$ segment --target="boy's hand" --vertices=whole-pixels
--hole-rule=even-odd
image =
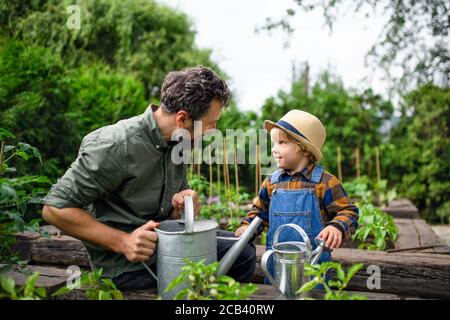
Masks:
[[[235,237],[240,237],[245,231],[249,225],[247,224],[245,224],[241,226],[235,231]]]
[[[342,232],[337,228],[333,226],[330,225],[326,227],[319,233],[318,237],[326,241],[326,246],[331,249],[338,248],[341,246],[342,242]]]

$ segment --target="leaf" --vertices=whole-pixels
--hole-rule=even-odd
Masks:
[[[35,293],[41,298],[45,298],[47,294],[45,289],[44,287],[40,287],[35,289]]]
[[[317,279],[319,278],[314,278],[314,279],[304,284],[297,292],[298,293],[306,292],[311,290],[315,288],[321,282]]]
[[[183,273],[181,273],[178,277],[173,280],[172,281],[166,288],[164,292],[166,293],[170,291],[174,288],[180,284],[185,281],[186,277],[187,276]]]
[[[102,290],[101,289],[98,293],[98,300],[112,300],[112,297],[110,293]]]
[[[34,291],[35,284],[40,274],[37,272],[34,273],[29,277],[28,278],[25,284],[24,292],[26,296],[32,295],[32,294]]]
[[[365,265],[362,263],[357,263],[353,265],[347,270],[346,280],[347,284],[351,278]]]
[[[11,145],[5,145],[4,147],[4,151],[5,153],[11,151],[15,149],[15,146]]]
[[[343,282],[345,281],[345,273],[340,265],[339,265],[336,270],[338,279]]]
[[[333,280],[329,280],[328,282],[328,286],[334,288],[338,289],[341,288],[342,284],[342,281],[338,280],[337,281]]]
[[[2,275],[1,279],[0,281],[3,289],[7,292],[11,294],[15,294],[15,282],[13,278],[10,278]]]
[[[116,301],[117,300],[122,300],[124,299],[123,296],[122,292],[118,290],[114,290],[110,291],[110,292]]]
[[[66,294],[70,292],[74,289],[74,287],[64,286],[62,287],[52,294],[52,296],[57,297],[55,296],[60,296]]]
[[[28,160],[29,158],[28,154],[24,151],[17,151],[16,154],[18,156],[24,159],[24,160]]]
[[[190,289],[186,288],[181,290],[174,296],[174,300],[181,300],[185,298],[191,291]]]
[[[18,143],[20,150],[25,152],[32,147],[31,146],[31,145],[26,143],[20,142],[18,142]]]

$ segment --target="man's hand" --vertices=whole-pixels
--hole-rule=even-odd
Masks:
[[[201,206],[197,192],[193,190],[189,189],[188,189],[175,194],[172,199],[172,205],[173,209],[170,216],[170,219],[178,219],[182,216],[181,215],[184,210],[184,196],[192,196],[193,200],[194,208],[194,213],[197,217],[200,212]]]
[[[326,246],[331,249],[338,248],[341,246],[342,242],[342,232],[337,228],[333,226],[330,225],[326,227],[319,233],[318,237],[326,241]]]
[[[235,237],[240,237],[245,231],[248,227],[250,225],[246,224],[244,224],[238,228],[235,232]]]
[[[151,220],[144,225],[136,229],[123,240],[121,253],[125,255],[128,260],[132,262],[138,262],[147,261],[154,253],[156,248],[157,236],[156,232],[152,231],[155,227],[159,227],[160,224]]]

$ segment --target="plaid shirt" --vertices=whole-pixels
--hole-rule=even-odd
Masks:
[[[340,181],[333,175],[326,171],[323,174],[320,183],[316,185],[310,182],[312,171],[315,165],[311,164],[300,171],[291,175],[284,170],[280,176],[277,188],[288,189],[292,190],[306,188],[314,188],[319,202],[322,221],[325,226],[331,225],[337,227],[343,234],[343,239],[349,239],[358,226],[359,210],[350,200]],[[259,196],[254,199],[252,209],[242,221],[242,224],[249,224],[256,215],[263,220],[264,226],[269,226],[269,210],[272,192],[276,183],[272,183],[270,174],[264,181],[260,190]]]

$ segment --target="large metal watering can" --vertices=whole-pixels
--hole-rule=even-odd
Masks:
[[[183,283],[168,292],[165,292],[166,287],[182,272],[182,268],[185,264],[184,258],[194,261],[199,261],[205,258],[205,264],[209,264],[217,261],[217,239],[220,238],[235,242],[220,262],[217,274],[219,276],[227,273],[259,226],[261,219],[257,217],[255,218],[240,238],[235,238],[217,237],[217,231],[218,225],[215,221],[211,220],[194,219],[193,199],[189,196],[185,196],[185,210],[184,217],[179,220],[166,220],[161,222],[159,228],[155,228],[158,236],[157,251],[157,275],[154,275],[150,268],[144,263],[148,271],[156,278],[158,285],[158,292],[162,299],[173,299],[176,293],[187,286]]]
[[[317,246],[313,252],[311,243],[306,233],[302,228],[295,224],[284,224],[277,228],[274,235],[272,249],[265,252],[261,259],[261,266],[270,282],[277,290],[277,299],[286,300],[305,298],[305,294],[298,294],[297,291],[301,288],[303,284],[309,281],[309,277],[304,274],[304,267],[305,263],[316,264],[324,250],[331,251],[325,245],[325,240],[318,238],[315,239]],[[285,228],[294,228],[301,236],[305,242],[288,241],[279,243],[278,239],[281,232]],[[273,267],[274,277],[269,270],[269,258],[273,255]]]

